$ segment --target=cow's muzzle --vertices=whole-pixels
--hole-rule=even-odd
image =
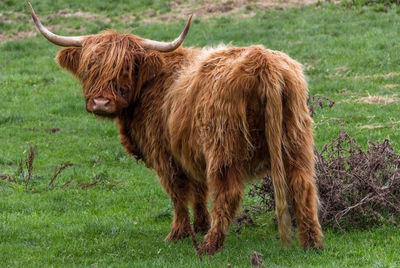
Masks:
[[[93,99],[88,101],[86,107],[89,113],[90,112],[98,115],[109,116],[107,115],[112,115],[116,113],[116,106],[114,102],[108,99],[102,98],[95,98]]]

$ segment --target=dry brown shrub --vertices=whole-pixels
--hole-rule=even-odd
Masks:
[[[388,223],[398,224],[400,215],[400,155],[395,152],[393,147],[387,139],[382,142],[369,142],[367,150],[363,150],[343,129],[339,135],[328,144],[323,147],[321,151],[316,151],[316,180],[319,190],[321,204],[320,211],[320,219],[323,226],[328,226],[337,229],[342,229],[366,227]],[[253,186],[249,193],[250,196],[258,196],[261,200],[262,206],[267,210],[274,210],[274,204],[272,183],[271,179],[266,177],[261,183]]]
[[[395,153],[393,147],[387,139],[382,142],[369,142],[366,152],[345,131],[341,131],[338,137],[332,141],[319,152],[316,152],[317,159],[316,164],[317,181],[321,200],[321,206],[320,217],[324,225],[334,226],[338,228],[371,226],[389,222],[397,224],[400,213],[400,154]]]
[[[341,229],[367,227],[387,223],[398,224],[400,220],[400,154],[396,153],[390,141],[386,139],[382,142],[368,142],[368,150],[363,150],[349,134],[342,129],[338,136],[332,140],[319,151],[315,149],[316,167],[316,181],[319,191],[321,205],[320,210],[321,225]],[[257,196],[260,200],[261,209],[268,211],[274,211],[275,206],[274,201],[272,180],[266,176],[261,182],[252,186],[249,192],[249,196]],[[310,96],[308,103],[311,115],[315,114],[315,107],[325,108],[334,106],[334,102],[325,97],[315,96]]]

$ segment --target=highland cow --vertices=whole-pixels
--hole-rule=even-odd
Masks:
[[[246,47],[184,48],[181,45],[189,29],[190,19],[180,36],[172,42],[159,42],[128,34],[119,34],[112,30],[93,35],[72,37],[60,36],[52,33],[40,23],[31,6],[32,17],[39,31],[54,44],[66,47],[58,52],[57,59],[59,65],[72,73],[81,83],[87,111],[101,117],[115,119],[119,132],[119,138],[127,153],[142,161],[147,167],[155,170],[162,185],[173,201],[174,215],[171,230],[165,241],[177,241],[190,235],[191,229],[188,205],[192,206],[194,214],[194,231],[207,233],[197,252],[212,255],[223,247],[225,235],[242,201],[244,183],[250,179],[270,175],[273,181],[279,232],[283,246],[291,241],[291,224],[290,205],[296,220],[300,242],[304,248],[322,248],[322,233],[317,214],[318,199],[314,176],[314,164],[312,122],[306,102],[308,92],[301,65],[282,52],[270,50],[258,45]],[[208,211],[207,202],[209,191],[212,196],[211,217]]]

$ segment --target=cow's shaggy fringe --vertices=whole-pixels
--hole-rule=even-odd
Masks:
[[[389,223],[397,224],[400,216],[400,154],[395,153],[393,148],[387,139],[382,142],[370,142],[365,152],[346,132],[342,130],[339,135],[320,151],[316,151],[316,179],[319,190],[321,203],[320,216],[322,225],[332,227],[336,229],[343,229],[359,227],[364,227]],[[259,196],[265,209],[272,210],[274,202],[272,184],[270,178],[264,178],[261,184],[254,185],[248,194],[252,196]]]

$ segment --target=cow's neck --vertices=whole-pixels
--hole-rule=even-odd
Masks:
[[[154,167],[154,163],[150,163],[145,159],[157,159],[156,154],[168,150],[166,145],[169,142],[165,140],[159,140],[163,137],[168,137],[165,133],[165,124],[162,111],[162,107],[164,102],[164,97],[179,74],[181,69],[189,65],[191,60],[198,52],[198,50],[192,49],[179,49],[177,51],[163,54],[165,64],[160,72],[143,83],[140,89],[140,95],[128,108],[123,111],[117,121],[120,141],[126,150],[128,154],[133,155],[138,159],[142,160],[150,167]]]

